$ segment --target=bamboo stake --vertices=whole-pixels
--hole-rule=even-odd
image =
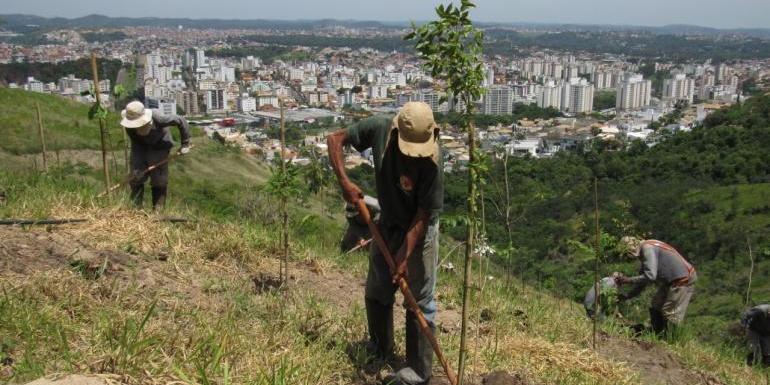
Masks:
[[[105,122],[102,118],[98,117],[99,121],[102,155],[102,160],[105,190],[109,195],[109,190],[111,185],[109,169],[107,157],[106,136]],[[93,51],[91,54],[91,65],[93,74],[94,88],[94,93],[97,105],[101,108],[101,102],[99,88],[99,82],[97,64],[96,55]]]
[[[595,247],[596,255],[595,259],[594,282],[594,288],[595,300],[593,306],[593,319],[592,346],[595,351],[596,349],[597,324],[599,308],[600,296],[601,295],[599,283],[599,261],[601,253],[600,248],[600,236],[599,217],[598,194],[598,180],[595,176],[594,181],[594,192],[595,214],[595,224],[596,230]]]
[[[280,275],[282,284],[286,282],[288,278],[288,250],[289,246],[288,239],[288,215],[287,198],[284,191],[281,198],[282,224],[281,234],[282,246],[282,251],[281,270]],[[286,149],[285,140],[285,108],[283,99],[279,99],[280,111],[280,131],[281,153],[280,157],[282,174],[286,179],[286,165],[284,157]]]
[[[42,152],[43,168],[44,172],[48,172],[47,155],[47,148],[41,114],[40,110],[40,106],[38,102],[36,102],[36,108],[38,124],[38,129]]]
[[[474,167],[475,157],[475,130],[472,122],[468,125],[469,147],[469,164],[468,199],[467,203],[468,207],[468,218],[467,241],[465,253],[462,304],[461,334],[458,369],[458,384],[462,385],[464,381],[465,362],[467,353],[467,333],[469,298],[468,292],[471,274],[471,262],[475,240],[475,230],[476,204],[475,200],[476,190],[476,171]]]
[[[126,171],[127,174],[131,172],[130,164],[129,159],[129,139],[126,130],[123,128],[121,128],[124,144],[123,148],[124,152],[124,159]]]
[[[88,219],[42,219],[38,220],[28,219],[0,219],[0,225],[51,225],[58,224],[79,223],[86,222]]]
[[[747,307],[750,305],[750,293],[752,282],[753,273],[754,267],[754,260],[750,241],[748,237],[747,236],[746,242],[747,240],[747,244],[750,260],[750,268],[746,293],[746,299],[745,303]]]

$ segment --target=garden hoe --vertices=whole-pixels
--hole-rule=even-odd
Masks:
[[[408,307],[416,316],[422,333],[427,337],[443,368],[451,385],[457,385],[457,377],[451,369],[441,350],[437,340],[435,337],[409,288],[407,281],[402,276],[398,281],[398,285]],[[396,267],[392,256],[383,237],[376,226],[373,222],[367,207],[363,199],[358,199],[357,203],[359,210],[361,216],[367,224],[374,240],[384,257],[386,262],[392,271],[396,271]]]
[[[98,198],[104,197],[106,195],[129,183],[134,180],[140,179],[155,169],[162,166],[178,156],[181,156],[181,152],[177,151],[169,156],[163,160],[157,163],[151,165],[137,175],[133,175],[129,176],[119,183],[114,185],[104,192],[100,193],[97,197]]]

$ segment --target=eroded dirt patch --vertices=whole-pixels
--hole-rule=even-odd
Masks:
[[[650,342],[635,340],[629,340],[603,335],[599,339],[598,349],[601,356],[620,362],[626,363],[633,369],[638,372],[644,385],[657,385],[661,384],[680,385],[723,385],[723,382],[714,376],[687,368],[670,352],[662,346]]]

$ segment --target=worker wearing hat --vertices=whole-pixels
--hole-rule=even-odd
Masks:
[[[188,154],[190,147],[190,131],[187,121],[182,117],[175,115],[165,115],[156,110],[146,108],[140,101],[134,101],[129,103],[122,112],[122,119],[120,124],[124,127],[131,141],[131,157],[130,161],[131,175],[130,185],[131,191],[131,199],[137,207],[142,207],[143,201],[144,185],[148,178],[150,179],[153,209],[161,208],[164,204],[167,192],[168,176],[168,166],[166,162],[174,145],[169,126],[175,126],[179,129],[181,140],[180,154]],[[147,172],[145,171],[152,165],[160,165]]]
[[[392,357],[394,343],[393,328],[393,306],[397,280],[402,277],[406,278],[412,293],[431,328],[435,331],[436,302],[434,298],[438,257],[439,215],[443,206],[443,169],[438,137],[439,130],[430,107],[423,102],[411,102],[404,105],[396,117],[378,116],[367,118],[348,128],[337,131],[327,137],[331,164],[336,174],[346,201],[354,204],[363,197],[362,190],[347,177],[344,167],[344,146],[350,145],[360,152],[372,148],[377,196],[381,209],[377,225],[394,257],[398,271],[391,271],[378,247],[371,247],[365,293],[365,301],[370,341],[369,350],[377,359],[387,360]],[[420,333],[416,315],[408,310],[406,314],[406,367],[388,376],[384,382],[394,384],[423,384],[430,380],[433,354],[429,339]]]
[[[694,292],[694,284],[698,278],[695,268],[673,247],[663,242],[656,240],[644,240],[631,236],[624,236],[619,243],[625,253],[641,262],[639,275],[632,277],[616,276],[616,282],[620,285],[631,285],[632,289],[628,292],[620,295],[619,300],[624,301],[638,296],[651,282],[657,286],[657,291],[651,302],[650,311],[651,324],[652,330],[658,334],[665,334],[671,326],[678,326],[683,322],[689,303]]]

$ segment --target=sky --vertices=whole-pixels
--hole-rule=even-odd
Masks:
[[[435,18],[434,7],[449,0],[242,0],[0,0],[0,14],[21,13],[48,16],[77,17],[96,13],[110,16],[242,19],[321,19],[325,18],[390,21],[428,20]],[[598,24],[661,26],[669,24],[687,24],[721,28],[770,28],[770,0],[476,0],[478,8],[471,14],[474,21]]]

